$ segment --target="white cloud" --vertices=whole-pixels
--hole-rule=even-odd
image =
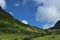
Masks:
[[[25,20],[24,20],[20,22],[23,22],[21,23],[27,24],[29,23]]]
[[[20,2],[18,2],[13,5],[19,7],[20,6]]]
[[[0,6],[3,8],[5,8],[6,4],[5,0],[0,0]]]
[[[43,24],[43,29],[47,29],[54,26],[55,25],[51,25],[45,24],[44,26]]]
[[[36,17],[38,21],[44,21],[51,22],[55,23],[56,21],[60,20],[60,14],[55,6],[50,6],[52,7],[38,7],[38,10],[36,14]]]
[[[41,2],[44,4],[44,6],[38,6],[38,8],[37,8],[37,12],[36,12],[36,19],[37,21],[41,21],[41,22],[48,22],[53,24],[50,25],[47,23],[47,25],[44,25],[46,29],[46,27],[50,27],[51,25],[55,24],[58,20],[60,20],[60,0],[32,0],[35,1],[37,3],[37,5],[39,5]],[[48,26],[49,25],[49,26]]]
[[[9,14],[13,15],[12,11],[11,13],[10,11]]]

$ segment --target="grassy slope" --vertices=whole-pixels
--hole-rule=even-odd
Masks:
[[[60,40],[60,35],[49,35],[47,36],[40,37],[36,38],[31,39],[33,40]]]
[[[4,40],[2,39],[7,40],[15,40],[13,39],[18,38],[20,40],[21,40],[27,37],[28,36],[30,35],[26,35],[14,34],[10,34],[0,33],[0,40]]]
[[[28,37],[26,35],[14,34],[10,34],[0,33],[0,40],[4,40],[2,39],[7,40],[15,40],[13,39],[18,38],[18,40],[23,40],[21,39]],[[34,38],[31,39],[33,40],[60,40],[60,35],[49,35],[47,36],[40,37]],[[29,35],[28,36],[29,38]]]
[[[4,29],[2,28],[9,28],[4,30],[9,30],[9,29],[13,31],[12,29],[19,30],[25,30],[28,31],[26,30],[33,32],[36,30],[37,31],[39,29],[35,28],[36,29],[32,28],[30,27],[32,26],[24,24],[18,20],[16,19],[11,15],[7,12],[5,11],[0,7],[0,29],[1,27],[3,31]]]
[[[4,40],[2,39],[7,40],[12,40],[16,38],[19,38],[17,39],[22,40],[24,38],[28,37],[32,37],[36,35],[37,37],[37,33],[39,37],[39,33],[45,33],[45,31],[43,31],[43,30],[36,27],[24,24],[18,20],[16,19],[8,13],[3,10],[0,8],[0,31],[8,30],[13,31],[17,31],[15,32],[20,31],[20,33],[16,34],[18,33],[14,34],[16,33],[6,33],[0,32],[0,40]],[[57,39],[60,40],[60,35],[49,35],[47,36],[40,37],[34,38],[31,39],[33,40],[53,40]],[[56,38],[53,38],[53,36],[56,36]]]
[[[0,32],[2,31],[5,32],[3,31],[7,30],[11,32],[11,31],[14,32],[12,31],[17,32],[19,31],[20,32],[16,34],[14,33],[15,34],[9,33],[11,34],[7,33],[8,34],[5,33],[0,33],[2,35],[0,35],[0,40],[6,38],[4,39],[8,38],[7,39],[9,38],[9,40],[14,39],[12,38],[19,37],[21,39],[22,37],[22,39],[26,37],[32,37],[38,34],[38,33],[45,32],[43,30],[39,29],[36,27],[35,27],[28,25],[24,24],[18,20],[16,19],[11,15],[7,12],[5,11],[1,8],[0,9]]]

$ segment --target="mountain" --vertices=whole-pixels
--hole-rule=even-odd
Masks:
[[[51,29],[60,29],[60,19],[55,25],[54,27],[50,28]]]
[[[36,37],[39,37],[40,37],[40,38],[38,38],[40,40],[40,39],[41,37],[43,37],[42,40],[43,38],[45,40],[45,37],[44,37],[43,36],[50,35],[54,33],[55,35],[55,33],[59,33],[60,34],[59,32],[60,32],[60,31],[58,31],[57,32],[53,30],[50,29],[60,29],[60,21],[57,22],[54,27],[47,29],[49,30],[44,30],[37,27],[36,26],[32,26],[28,24],[25,24],[15,18],[10,14],[4,10],[0,7],[0,40],[13,40],[11,39],[16,40],[19,40],[17,39],[22,40],[28,40],[33,39],[31,38],[36,38],[36,40],[37,40],[37,38]],[[16,39],[14,39],[14,38],[15,38]],[[35,39],[34,39],[34,40],[35,40]]]
[[[35,34],[34,35],[44,32],[42,29],[38,28],[35,26],[30,26],[29,24],[25,24],[15,18],[10,14],[4,10],[0,7],[0,32],[4,32],[13,33],[19,33],[24,34],[31,35]]]
[[[57,34],[55,35],[60,34],[60,20],[53,26],[55,27],[52,27],[47,30],[49,32],[47,33],[53,34]]]
[[[48,29],[46,29],[47,35],[42,37],[33,38],[32,40],[60,40],[60,20],[54,25],[55,26]]]

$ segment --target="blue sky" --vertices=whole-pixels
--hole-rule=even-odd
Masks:
[[[55,23],[59,20],[60,20],[60,2],[59,4],[60,0],[0,0],[0,7],[1,5],[3,9],[4,9],[12,15],[17,19],[26,24],[30,24],[30,25],[39,27],[40,28],[46,29],[51,27],[54,26]]]

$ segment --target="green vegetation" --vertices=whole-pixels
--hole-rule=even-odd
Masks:
[[[54,27],[44,30],[36,27],[37,26],[30,26],[29,24],[25,24],[20,21],[16,19],[11,15],[9,13],[5,11],[0,7],[0,40],[60,40],[60,21],[57,22]],[[58,29],[59,29],[59,30],[58,31]]]
[[[31,39],[33,40],[60,40],[60,35],[49,35],[47,36],[40,37],[36,38]]]
[[[10,40],[14,38],[17,37],[21,40],[21,36],[22,38],[22,40],[24,39],[37,37],[42,36],[39,34],[44,33],[45,33],[44,30],[38,28],[34,26],[31,26],[27,24],[25,24],[20,21],[16,19],[11,15],[7,12],[5,11],[0,7],[0,35],[1,33],[0,38],[2,39],[6,38],[8,39],[6,40]],[[9,39],[8,38],[9,35]],[[41,33],[41,31],[42,31],[42,32]],[[11,38],[11,39],[10,39],[10,38]]]
[[[22,40],[28,36],[30,35],[17,34],[11,34],[13,33],[9,34],[5,33],[0,33],[0,40],[13,40],[17,38],[18,40]]]
[[[36,27],[31,26],[27,24],[25,24],[16,19],[11,15],[7,12],[5,11],[0,7],[0,31],[8,31],[12,32],[10,31],[16,32],[21,31],[22,32],[26,31],[27,32],[31,32],[29,33],[33,32],[33,33],[37,32],[38,33],[40,29],[39,29]]]

